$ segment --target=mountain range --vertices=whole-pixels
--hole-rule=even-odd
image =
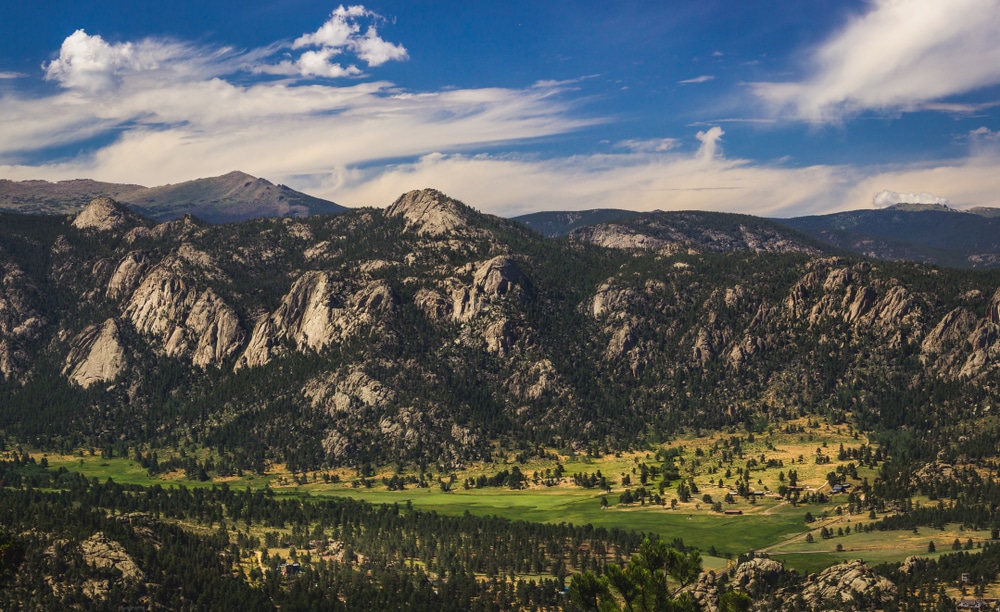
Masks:
[[[283,462],[296,469],[398,461],[455,464],[491,457],[497,449],[624,448],[671,436],[679,427],[747,427],[817,410],[838,420],[848,413],[865,428],[932,428],[928,449],[947,442],[968,416],[987,409],[1000,373],[1000,275],[833,254],[810,237],[771,221],[716,213],[676,213],[632,218],[645,235],[581,228],[568,239],[547,239],[515,222],[484,214],[433,189],[406,193],[385,209],[353,209],[339,214],[210,225],[188,216],[159,224],[108,198],[97,198],[75,216],[0,214],[0,374],[0,427],[9,435],[54,448],[142,443],[164,447],[183,437],[221,450],[239,466]]]
[[[908,260],[962,268],[984,269],[1000,266],[1000,209],[976,208],[960,211],[940,205],[920,205],[900,204],[884,209],[859,210],[833,214],[770,220],[772,227],[785,226],[812,238],[816,244],[832,252],[850,252],[882,260]],[[641,213],[616,209],[598,209],[578,212],[539,212],[514,218],[540,234],[550,237],[588,234],[598,236],[611,234],[630,235],[635,244],[682,240],[685,231],[677,226],[691,226],[685,218],[707,219],[711,214],[694,211]],[[752,223],[765,223],[761,218]]]
[[[153,220],[166,221],[190,214],[212,223],[234,222],[252,218],[284,216],[299,217],[315,214],[337,214],[347,209],[337,204],[237,171],[220,176],[149,188],[138,185],[101,182],[85,179],[51,182],[36,180],[18,182],[0,179],[0,210],[37,214],[76,214],[93,198],[102,196],[113,198]]]

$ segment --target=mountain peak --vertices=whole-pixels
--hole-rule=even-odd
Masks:
[[[410,191],[402,195],[386,209],[386,216],[391,217],[403,216],[405,223],[405,231],[415,231],[418,235],[431,236],[443,235],[468,226],[469,216],[476,213],[472,208],[434,189],[428,189]]]
[[[78,229],[94,229],[98,231],[111,231],[122,227],[140,225],[141,221],[139,217],[125,207],[109,197],[98,197],[91,200],[89,204],[73,219],[72,226]]]

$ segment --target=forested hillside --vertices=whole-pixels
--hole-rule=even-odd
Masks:
[[[543,446],[604,452],[668,438],[681,427],[761,429],[783,417],[817,413],[870,431],[930,431],[928,454],[968,418],[989,411],[997,379],[997,275],[825,255],[806,241],[770,236],[771,225],[748,234],[744,217],[710,216],[712,243],[691,240],[685,248],[606,248],[574,240],[544,239],[512,222],[488,216],[431,190],[407,194],[386,210],[364,209],[330,217],[260,220],[213,226],[190,217],[156,225],[106,199],[96,200],[76,218],[5,215],[1,223],[0,263],[4,270],[0,332],[1,426],[7,435],[50,449],[171,446],[184,439],[220,450],[227,469],[260,468],[275,460],[297,469],[393,462],[453,464],[488,458],[501,448],[536,454]]]

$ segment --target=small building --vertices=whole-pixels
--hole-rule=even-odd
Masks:
[[[732,515],[730,516],[737,515],[741,515],[743,514],[742,510],[735,509],[737,510],[725,510],[724,513],[726,515]]]
[[[279,565],[279,569],[283,576],[291,576],[297,574],[301,572],[301,568],[300,564],[296,562],[297,563],[288,563]]]
[[[957,602],[956,608],[960,610],[978,610],[987,609],[987,605],[984,601],[976,599],[964,599]]]

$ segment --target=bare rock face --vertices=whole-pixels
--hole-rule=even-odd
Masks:
[[[0,374],[8,378],[15,376],[28,367],[28,356],[25,350],[26,345],[38,340],[45,321],[33,306],[35,288],[21,269],[12,263],[0,264]]]
[[[631,325],[627,323],[615,331],[605,352],[605,358],[610,361],[619,359],[634,348],[637,344],[638,340]]]
[[[687,590],[697,605],[697,608],[703,612],[717,612],[719,609],[719,590],[717,585],[716,575],[712,572],[702,572],[695,583],[689,586]]]
[[[417,191],[411,191],[399,197],[386,211],[386,217],[403,217],[405,221],[405,231],[413,232],[419,235],[432,237],[445,235],[467,226],[468,207],[433,189],[425,189]]]
[[[629,250],[633,249],[648,250],[658,250],[668,245],[667,241],[635,230],[631,228],[615,224],[610,223],[582,228],[572,233],[575,239],[591,243],[602,247]]]
[[[873,308],[876,297],[876,293],[874,289],[870,287],[864,287],[860,288],[855,285],[849,285],[843,303],[844,313],[844,318],[849,322],[858,321],[861,317],[865,315]]]
[[[716,350],[712,335],[709,331],[704,328],[699,328],[697,336],[692,351],[692,357],[694,361],[703,366],[713,359],[716,355]]]
[[[990,363],[996,363],[1000,355],[1000,326],[987,320],[982,320],[967,338],[968,348],[972,350],[960,371],[960,377],[973,377],[982,372]]]
[[[830,609],[833,604],[847,604],[853,602],[879,609],[890,603],[896,594],[896,587],[891,581],[874,573],[863,561],[855,560],[830,567],[816,575],[810,576],[802,590],[802,598],[806,603],[808,610]],[[788,601],[787,604],[794,606],[794,601]]]
[[[362,408],[377,408],[395,400],[395,394],[392,389],[375,380],[358,368],[345,373],[341,372],[330,373],[313,379],[306,384],[302,390],[303,395],[309,400],[313,408],[324,411],[333,416],[339,413],[354,412]]]
[[[599,318],[607,314],[622,313],[640,298],[638,293],[632,289],[616,287],[613,279],[609,279],[599,286],[590,304],[590,312],[594,318]]]
[[[91,325],[73,339],[63,372],[71,380],[85,389],[94,384],[108,382],[115,379],[124,368],[126,363],[124,350],[120,343],[119,328],[114,319],[108,319],[102,325]]]
[[[135,583],[145,580],[145,575],[134,561],[119,543],[109,539],[101,532],[96,533],[82,542],[80,546],[85,562],[99,568],[113,568],[118,570],[122,573],[122,577],[126,582]]]
[[[118,299],[130,293],[135,287],[139,281],[152,264],[151,258],[145,253],[138,251],[134,251],[129,253],[119,262],[108,283],[107,292],[108,297],[112,299]]]
[[[474,275],[474,287],[487,295],[495,296],[506,295],[522,282],[522,275],[515,262],[512,258],[505,256],[498,256],[479,266]]]
[[[483,333],[483,338],[486,343],[488,351],[495,354],[505,355],[510,352],[518,338],[517,330],[513,322],[506,317],[488,326]]]
[[[158,338],[166,354],[173,357],[189,357],[195,365],[203,367],[221,362],[235,352],[245,336],[235,311],[210,289],[198,292],[182,272],[183,267],[177,265],[176,259],[169,258],[155,267],[147,274],[124,307],[124,316],[130,320],[141,333]]]
[[[785,571],[782,564],[769,558],[756,557],[745,562],[733,569],[730,575],[730,583],[744,591],[752,593],[763,587],[775,584]]]
[[[174,354],[191,355],[192,363],[198,366],[205,367],[223,361],[235,351],[243,340],[244,334],[235,311],[210,289],[206,289],[198,297],[183,324],[172,334],[167,349],[169,355],[173,349]]]
[[[92,229],[98,231],[110,231],[140,224],[139,217],[109,197],[99,197],[94,199],[73,219],[72,226],[78,229]]]
[[[420,288],[414,296],[414,303],[425,315],[429,319],[433,321],[439,321],[450,319],[453,313],[453,302],[445,297],[437,291],[425,288]]]
[[[399,300],[386,281],[373,282],[352,294],[346,282],[325,271],[307,271],[296,281],[275,312],[256,324],[248,345],[235,367],[256,367],[264,364],[285,351],[285,341],[289,341],[295,349],[319,351],[333,343],[341,341],[357,331],[360,326],[372,322],[396,309]]]
[[[973,332],[978,324],[975,315],[962,307],[958,307],[947,313],[924,338],[921,344],[921,361],[940,376],[947,378],[955,378],[959,376],[963,362],[967,357],[965,347],[965,341]]]
[[[518,372],[508,380],[508,388],[512,394],[523,399],[536,400],[548,395],[559,395],[565,392],[566,388],[562,380],[551,361],[546,358],[532,364],[526,371]]]
[[[1000,288],[994,294],[989,307],[987,318],[991,323],[1000,324]]]

